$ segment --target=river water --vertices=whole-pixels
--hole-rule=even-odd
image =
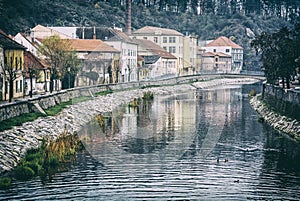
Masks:
[[[84,128],[80,134],[86,150],[78,154],[76,163],[67,171],[55,174],[50,181],[42,182],[40,178],[25,182],[14,181],[11,189],[4,191],[0,191],[0,200],[300,200],[300,145],[266,125],[258,122],[258,115],[250,106],[247,95],[251,89],[255,88],[259,91],[260,85],[234,85],[207,90],[202,90],[170,95],[156,95],[153,101],[141,101],[138,107],[129,107],[125,105],[108,114],[104,114],[100,121],[93,121]]]

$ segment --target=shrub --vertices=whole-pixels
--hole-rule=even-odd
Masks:
[[[252,89],[249,93],[249,96],[253,97],[256,96],[257,92],[256,94],[256,90]]]
[[[7,177],[3,178],[0,178],[0,189],[3,190],[8,189],[11,185],[11,179]]]
[[[33,170],[30,167],[26,166],[25,166],[21,165],[23,166],[19,166],[15,169],[14,173],[16,174],[14,175],[17,180],[21,180],[24,181],[29,180],[33,178],[35,174]]]

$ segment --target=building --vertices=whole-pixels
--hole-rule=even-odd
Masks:
[[[77,52],[78,59],[80,59],[82,63],[82,67],[76,79],[76,86],[86,86],[98,84],[109,83],[115,83],[119,82],[120,74],[120,51],[103,42],[102,40],[94,39],[71,39],[71,48]]]
[[[106,28],[108,32],[109,30],[110,35],[106,35],[104,39],[107,44],[120,51],[120,63],[121,67],[120,71],[121,75],[121,82],[138,81],[139,77],[138,75],[139,71],[138,66],[138,44],[134,41],[126,34],[120,30],[111,28]]]
[[[41,25],[38,25],[31,29],[30,28],[30,33],[28,35],[29,40],[34,41],[35,38],[38,38],[43,39],[47,37],[57,35],[62,39],[72,39],[72,36],[70,36],[67,34],[61,32],[59,32],[63,30],[58,31],[55,29],[51,29],[50,27],[46,27]]]
[[[24,58],[24,68],[26,72],[25,79],[25,95],[29,95],[31,96],[34,94],[42,94],[48,92],[50,89],[50,72],[49,68],[47,68],[45,64],[31,52],[29,51],[25,51]]]
[[[1,67],[0,66],[1,90],[1,100],[11,101],[15,98],[19,98],[24,96],[24,82],[25,78],[24,63],[24,53],[26,48],[10,38],[2,31],[0,31],[0,55],[1,53],[0,59],[3,61],[0,61]]]
[[[137,30],[132,33],[131,37],[135,39],[142,39],[149,40],[155,43],[160,46],[173,55],[177,58],[177,74],[180,75],[188,74],[191,68],[195,67],[196,61],[196,53],[197,47],[195,37],[185,36],[181,33],[175,30],[157,27],[146,26]],[[184,51],[187,50],[189,51]]]
[[[228,38],[224,36],[222,36],[208,43],[203,47],[205,50],[205,52],[211,52],[215,53],[218,52],[223,53],[227,55],[231,56],[231,65],[229,68],[230,71],[235,72],[239,72],[242,70],[243,64],[243,48],[235,43],[231,40]]]
[[[202,67],[201,71],[204,72],[215,72],[226,73],[231,71],[230,66],[231,68],[231,60],[232,62],[231,56],[220,52],[206,52],[202,54],[202,62],[201,60]]]
[[[149,40],[139,39],[135,39],[135,41],[138,45],[138,53],[143,59],[143,63],[141,67],[140,76],[141,79],[152,79],[166,77],[173,77],[177,75],[176,73],[177,59],[177,58],[158,45]],[[146,70],[148,73],[146,77],[145,75],[146,73],[142,70]]]

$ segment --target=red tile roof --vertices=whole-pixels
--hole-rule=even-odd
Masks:
[[[224,36],[222,36],[220,37],[215,40],[211,42],[206,45],[207,47],[218,46],[229,46],[236,49],[243,49],[242,47],[238,45],[228,38]]]
[[[74,50],[83,52],[86,51],[107,52],[120,52],[120,51],[112,47],[106,43],[100,40],[96,39],[69,39],[71,43],[71,46]]]

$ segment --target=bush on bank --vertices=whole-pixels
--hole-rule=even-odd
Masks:
[[[71,134],[65,131],[60,137],[55,140],[47,139],[43,139],[41,146],[37,148],[28,150],[24,158],[20,162],[16,168],[12,170],[7,177],[0,178],[0,189],[8,189],[11,184],[11,177],[17,180],[26,181],[32,179],[38,175],[43,180],[51,179],[51,176],[56,173],[64,170],[68,165],[73,163],[76,159],[76,152],[83,149],[81,142],[77,134]]]

